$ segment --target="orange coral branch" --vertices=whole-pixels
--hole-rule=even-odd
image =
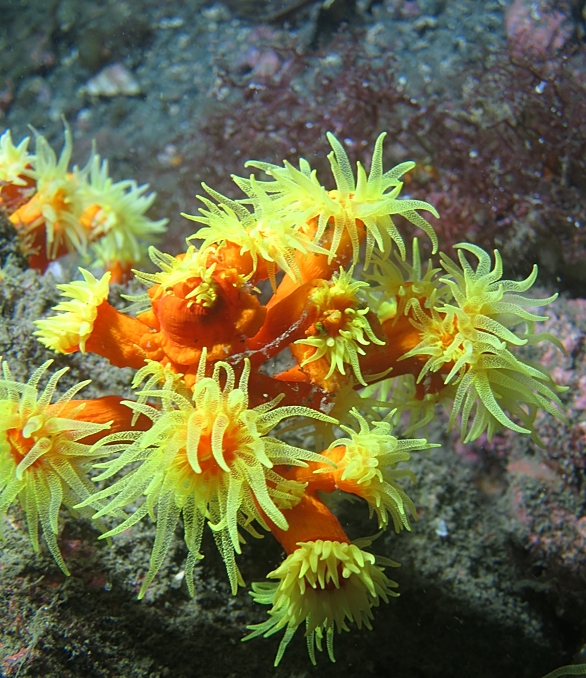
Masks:
[[[319,284],[319,280],[314,280],[297,287],[277,304],[267,305],[268,310],[265,321],[259,331],[247,341],[247,348],[258,353],[250,357],[253,365],[261,364],[281,351],[284,347],[305,336],[306,329],[316,320],[319,310],[310,299],[311,293]]]
[[[294,552],[300,542],[314,541],[319,539],[350,543],[349,539],[336,516],[312,493],[306,493],[297,505],[293,508],[283,512],[289,524],[289,530],[282,530],[267,519],[272,533],[288,555]]]
[[[86,351],[92,352],[107,358],[111,364],[117,367],[131,367],[137,370],[144,365],[144,360],[150,356],[143,346],[148,346],[148,338],[151,334],[139,320],[123,314],[112,306],[105,300],[97,309],[97,315],[92,333],[86,342]]]

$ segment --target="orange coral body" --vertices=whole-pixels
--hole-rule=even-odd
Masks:
[[[6,210],[9,215],[17,210],[29,200],[34,192],[36,184],[35,180],[27,176],[21,176],[17,178],[24,183],[20,184],[16,183],[5,183],[0,181],[0,206]],[[30,169],[29,165],[26,169]]]
[[[92,333],[86,343],[86,350],[105,357],[116,367],[131,367],[138,370],[144,363],[145,359],[149,357],[149,353],[141,346],[146,343],[151,334],[138,320],[123,314],[105,301],[97,309],[97,316]],[[76,347],[67,352],[76,352]]]
[[[96,515],[118,517],[139,497],[144,502],[105,536],[115,536],[149,515],[158,523],[151,565],[140,594],[141,598],[161,566],[181,513],[189,555],[185,569],[191,596],[204,526],[208,522],[226,565],[233,593],[244,583],[236,562],[245,531],[258,538],[257,528],[269,530],[285,550],[288,559],[267,577],[280,581],[253,585],[254,600],[272,607],[250,637],[284,631],[275,666],[297,627],[304,622],[311,661],[324,640],[332,662],[334,630],[347,630],[347,620],[370,628],[371,610],[395,592],[383,569],[398,564],[362,550],[372,539],[352,541],[321,495],[343,491],[361,499],[378,519],[378,529],[409,530],[417,508],[400,483],[415,474],[397,466],[410,459],[409,451],[435,447],[422,438],[393,436],[392,428],[407,413],[411,431],[433,420],[436,405],[453,403],[448,428],[458,426],[472,441],[503,426],[526,434],[539,408],[558,415],[558,389],[548,375],[512,352],[543,318],[523,308],[552,302],[519,296],[535,282],[536,271],[524,281],[502,280],[502,260],[470,244],[457,245],[459,264],[440,253],[438,266],[421,260],[417,238],[413,238],[411,264],[403,238],[392,219],[398,214],[426,233],[437,253],[437,234],[417,210],[436,211],[429,203],[399,197],[403,174],[415,165],[408,162],[383,172],[382,134],[376,142],[369,176],[359,162],[354,175],[342,145],[329,135],[332,151],[328,157],[338,189],[326,192],[307,162],[282,167],[254,162],[271,180],[234,178],[247,197],[234,201],[207,187],[201,216],[187,217],[205,227],[188,238],[187,252],[174,256],[149,247],[149,256],[160,272],[134,274],[149,290],[132,297],[135,319],[108,304],[109,273],[98,280],[82,269],[84,280],[59,286],[72,301],[60,304],[61,318],[38,321],[43,343],[62,352],[88,350],[108,358],[112,364],[140,369],[134,380],[138,401],[125,407],[114,396],[86,403],[75,415],[99,425],[110,423],[110,435],[97,450],[115,457],[97,466],[105,470],[96,480],[115,480],[77,506],[108,499]],[[314,445],[306,446],[304,433],[282,439],[288,432],[312,425]],[[81,221],[89,228],[98,208],[86,207]],[[31,204],[19,216],[33,223],[37,217]],[[13,434],[14,444],[26,453],[30,443]],[[466,258],[469,254],[479,260],[474,268]],[[199,248],[188,243],[193,239],[205,241]]]
[[[300,284],[315,280],[329,280],[334,272],[338,271],[340,267],[345,268],[351,260],[353,255],[353,245],[349,235],[346,231],[342,236],[335,256],[312,252],[303,255],[298,252],[294,257],[300,273],[300,280],[295,280],[288,275],[284,276],[276,291],[267,304],[269,309],[294,292]],[[329,223],[328,230],[320,243],[325,249],[330,246],[333,233]],[[363,241],[365,237],[365,231],[363,223],[358,220],[357,227],[359,242]],[[307,227],[307,234],[311,236],[317,229],[317,220],[312,218]]]
[[[210,360],[223,359],[243,347],[245,338],[257,332],[263,322],[266,312],[260,305],[256,297],[244,290],[239,283],[238,275],[231,269],[214,278],[220,292],[212,305],[208,308],[185,297],[202,281],[197,279],[192,281],[179,283],[173,287],[172,293],[164,294],[160,287],[155,286],[149,290],[154,315],[157,320],[159,331],[164,337],[161,346],[170,362],[180,365],[191,365],[199,361],[203,347],[208,348]]]
[[[306,492],[301,500],[294,508],[283,511],[289,525],[289,530],[283,530],[275,525],[267,518],[267,522],[270,524],[272,533],[288,555],[294,552],[300,542],[313,541],[319,539],[337,541],[344,543],[351,543],[338,519],[314,493]]]

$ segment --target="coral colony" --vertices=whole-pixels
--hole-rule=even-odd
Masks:
[[[392,433],[400,418],[408,437],[431,420],[440,404],[449,412],[448,429],[458,428],[465,442],[504,428],[535,437],[534,422],[540,409],[563,419],[558,387],[544,369],[520,356],[518,347],[557,339],[533,329],[545,317],[530,310],[554,301],[524,296],[536,280],[536,267],[525,281],[504,280],[501,259],[468,242],[457,245],[457,262],[439,252],[439,265],[422,259],[416,237],[407,245],[393,220],[396,214],[425,233],[436,255],[439,239],[420,211],[439,216],[429,203],[400,197],[403,175],[415,166],[411,161],[383,171],[383,133],[376,141],[369,174],[359,162],[355,172],[342,145],[328,133],[334,189],[327,190],[305,159],[296,166],[249,162],[263,177],[233,178],[245,197],[233,201],[205,185],[199,215],[184,215],[199,226],[176,257],[149,246],[148,253],[158,272],[132,271],[146,289],[122,312],[108,302],[110,281],[122,277],[140,255],[142,246],[165,226],[143,216],[152,199],[131,181],[111,183],[106,164],[94,155],[85,169],[67,169],[71,148],[69,133],[59,162],[43,137],[37,135],[35,156],[27,155],[26,140],[15,148],[7,131],[0,142],[0,197],[34,266],[42,269],[64,251],[90,249],[105,273],[99,279],[81,267],[82,280],[59,285],[63,298],[49,317],[36,321],[38,341],[56,353],[93,352],[116,366],[134,368],[134,400],[110,396],[89,400],[77,399],[86,381],[58,395],[58,381],[65,369],[51,373],[50,360],[35,370],[27,383],[15,382],[5,361],[0,386],[0,512],[3,516],[17,498],[24,512],[34,550],[39,549],[39,526],[60,569],[68,573],[57,543],[60,506],[111,521],[102,538],[119,534],[145,518],[157,523],[150,567],[138,595],[142,598],[161,566],[181,518],[187,551],[186,582],[191,596],[204,530],[209,527],[224,561],[233,594],[244,584],[237,563],[244,537],[272,533],[287,555],[264,583],[252,583],[252,598],[269,609],[265,622],[251,626],[248,638],[283,633],[274,665],[279,663],[293,634],[303,624],[311,662],[324,646],[334,662],[334,635],[354,625],[371,628],[374,608],[396,594],[397,585],[384,571],[398,563],[370,552],[372,539],[350,540],[323,495],[344,492],[364,499],[378,529],[408,530],[416,509],[408,494],[410,453],[436,446],[423,438],[398,437]],[[306,426],[306,437],[291,439],[292,427]]]

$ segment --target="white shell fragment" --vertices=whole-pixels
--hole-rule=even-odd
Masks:
[[[131,96],[137,95],[141,92],[140,87],[130,71],[123,64],[115,63],[105,68],[87,82],[86,86],[86,90],[90,95],[97,96],[113,97],[118,95]]]

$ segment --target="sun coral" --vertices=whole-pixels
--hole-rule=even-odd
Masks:
[[[359,363],[359,355],[366,355],[362,347],[371,344],[385,345],[385,341],[376,336],[370,324],[375,318],[369,315],[369,308],[363,306],[358,294],[361,288],[368,287],[368,283],[352,279],[352,269],[348,273],[341,268],[338,274],[334,274],[331,281],[324,281],[310,293],[309,300],[318,308],[318,316],[314,323],[305,331],[305,338],[299,339],[290,346],[293,353],[299,360],[299,366],[302,370],[312,363],[323,359],[327,367],[325,374],[319,375],[319,367],[313,366],[308,367],[315,382],[327,388],[328,381],[336,371],[346,376],[345,365],[350,365],[358,383],[366,386]],[[303,347],[311,347],[309,351]]]
[[[399,214],[426,232],[432,241],[434,253],[437,249],[437,237],[432,227],[416,210],[426,210],[438,217],[435,208],[428,203],[417,200],[397,199],[404,184],[399,179],[416,165],[411,162],[403,163],[388,171],[383,173],[383,144],[385,133],[381,134],[376,141],[369,176],[358,162],[356,179],[343,146],[330,132],[327,137],[333,150],[328,156],[337,189],[327,192],[320,184],[306,160],[301,161],[299,171],[286,161],[284,168],[266,163],[250,161],[245,165],[261,169],[275,180],[264,184],[265,190],[273,194],[277,205],[284,210],[295,210],[301,223],[318,218],[315,239],[319,242],[324,235],[329,222],[333,219],[334,227],[330,245],[330,257],[335,256],[344,231],[349,234],[352,246],[354,264],[359,260],[359,229],[362,225],[366,231],[366,248],[365,265],[369,263],[375,244],[383,252],[388,252],[393,241],[404,257],[405,249],[403,239],[391,216]],[[250,184],[239,178],[238,185],[246,189]]]
[[[38,134],[36,138],[32,177],[35,181],[36,192],[29,201],[9,216],[25,245],[31,266],[44,270],[49,262],[68,252],[75,251],[82,255],[86,253],[87,241],[87,232],[80,220],[82,205],[77,189],[77,182],[74,175],[68,169],[72,151],[72,138],[70,130],[66,125],[64,137],[64,145],[59,159],[44,137]]]
[[[426,439],[399,439],[391,434],[393,429],[391,421],[396,411],[392,411],[383,421],[374,421],[371,426],[361,414],[354,409],[350,412],[359,424],[359,432],[341,424],[340,428],[350,437],[335,439],[323,455],[336,463],[333,471],[326,467],[316,470],[316,474],[332,475],[338,489],[360,496],[368,503],[370,512],[377,515],[379,529],[384,529],[388,526],[390,514],[396,533],[404,528],[410,530],[409,515],[416,518],[415,505],[396,480],[407,477],[415,481],[413,473],[407,469],[396,469],[397,464],[410,460],[409,451],[428,449],[439,445],[427,443]]]
[[[205,376],[206,354],[204,350],[198,366],[197,379],[191,394],[170,381],[160,390],[154,390],[141,394],[160,400],[160,409],[138,403],[128,403],[131,408],[153,420],[153,427],[130,444],[118,458],[96,466],[106,469],[96,480],[107,479],[134,461],[145,460],[139,467],[129,472],[111,486],[95,494],[95,499],[117,496],[96,513],[96,517],[116,512],[144,494],[146,498],[141,507],[105,536],[118,534],[136,523],[157,507],[157,530],[149,571],[141,587],[139,597],[143,596],[159,570],[181,514],[189,553],[186,567],[188,587],[193,596],[193,568],[199,558],[204,525],[207,519],[226,565],[233,592],[243,583],[233,555],[241,553],[239,527],[257,537],[251,523],[255,521],[268,531],[265,516],[284,531],[289,528],[282,510],[296,504],[303,489],[302,484],[286,480],[273,469],[274,465],[306,466],[306,462],[320,460],[321,456],[266,435],[285,419],[304,416],[334,423],[331,418],[308,408],[296,406],[277,407],[283,396],[249,409],[248,382],[251,364],[245,362],[237,384],[234,369],[225,362],[216,362],[211,378]],[[128,434],[122,432],[103,439],[100,450],[124,448]]]
[[[80,269],[84,280],[58,285],[63,297],[68,297],[70,301],[61,302],[53,308],[61,313],[46,319],[34,321],[38,329],[35,334],[40,342],[50,349],[58,353],[66,353],[91,351],[108,357],[112,364],[122,367],[129,366],[141,368],[148,355],[140,346],[145,334],[149,335],[149,330],[142,323],[119,312],[107,302],[111,273],[107,273],[98,281],[90,272]]]
[[[19,235],[22,249],[29,259],[30,266],[44,271],[50,262],[67,253],[75,252],[84,259],[90,247],[94,255],[93,266],[104,267],[112,273],[115,281],[119,282],[127,278],[130,268],[143,258],[144,245],[164,232],[167,219],[153,221],[144,215],[154,201],[156,193],[145,195],[148,186],[138,186],[134,180],[115,182],[108,176],[108,164],[93,151],[86,166],[82,169],[69,167],[73,144],[70,128],[65,124],[64,145],[59,159],[45,138],[36,132],[35,154],[27,153],[28,137],[15,148],[8,129],[0,138],[0,205],[7,209],[9,216]]]
[[[383,567],[398,565],[392,561],[375,556],[362,550],[354,544],[328,540],[318,540],[299,544],[297,549],[285,559],[278,568],[268,574],[267,578],[278,579],[278,583],[253,583],[251,594],[256,602],[272,606],[269,612],[269,619],[262,623],[248,627],[252,632],[244,640],[261,636],[268,637],[285,628],[284,634],[279,646],[274,665],[279,664],[290,641],[298,627],[304,623],[309,655],[312,663],[316,665],[315,648],[322,652],[322,643],[325,636],[327,650],[330,660],[335,662],[333,647],[335,632],[349,631],[348,622],[371,629],[372,608],[378,606],[381,600],[388,602],[389,597],[398,595],[394,590],[398,585],[384,574]]]
[[[268,576],[278,582],[252,585],[255,601],[271,606],[266,622],[250,627],[249,638],[285,630],[274,663],[278,664],[295,630],[304,623],[310,659],[325,645],[332,661],[334,634],[354,624],[370,626],[373,608],[394,594],[395,585],[382,569],[397,564],[364,551],[365,541],[352,542],[324,496],[341,492],[361,499],[381,529],[409,530],[417,511],[402,482],[416,479],[408,467],[411,452],[437,446],[423,438],[406,438],[431,420],[440,404],[450,412],[447,429],[459,428],[465,442],[504,428],[533,436],[537,413],[543,410],[563,420],[562,391],[544,369],[523,357],[523,346],[556,339],[533,329],[544,317],[528,309],[553,303],[555,295],[539,300],[526,295],[536,281],[537,269],[523,281],[504,280],[501,258],[468,243],[457,245],[457,263],[440,252],[438,264],[422,261],[417,238],[413,239],[411,259],[394,217],[399,215],[428,234],[435,254],[438,237],[417,210],[436,212],[429,204],[399,197],[409,162],[383,173],[383,134],[377,139],[369,175],[359,163],[355,177],[342,145],[329,134],[335,190],[326,191],[304,159],[298,167],[248,163],[269,175],[270,181],[233,177],[246,197],[231,201],[208,187],[199,216],[187,217],[204,226],[189,237],[187,249],[176,256],[148,248],[157,272],[133,272],[147,288],[144,293],[126,297],[132,305],[122,312],[108,302],[110,273],[99,279],[81,268],[82,280],[59,286],[67,300],[55,306],[56,313],[37,322],[39,341],[57,352],[93,351],[116,365],[133,368],[137,401],[117,402],[111,432],[94,441],[88,455],[108,458],[95,464],[105,485],[77,505],[120,520],[105,536],[115,536],[148,516],[157,524],[149,568],[138,595],[142,598],[162,565],[181,518],[187,547],[186,582],[191,596],[206,522],[225,563],[232,591],[244,584],[236,560],[245,533],[259,537],[258,527],[270,532],[286,552],[285,561]],[[116,192],[104,166],[93,160],[94,181]],[[393,428],[405,413],[410,420],[401,437]],[[101,219],[98,197],[90,198],[96,209],[85,217]],[[286,352],[290,362],[284,370],[273,359]],[[288,437],[306,424],[307,436]]]
[[[518,354],[518,347],[546,340],[559,342],[548,334],[534,333],[534,324],[546,318],[530,312],[523,307],[543,306],[554,301],[557,295],[542,299],[521,296],[535,283],[537,269],[524,281],[502,280],[502,262],[497,250],[493,269],[490,254],[475,245],[459,244],[458,265],[442,253],[440,257],[443,273],[429,264],[425,276],[421,277],[421,264],[414,253],[414,266],[381,264],[377,273],[369,275],[373,285],[368,299],[382,319],[382,327],[387,337],[395,339],[369,361],[362,362],[363,372],[392,366],[394,377],[409,376],[407,381],[397,382],[400,388],[410,390],[409,379],[414,383],[410,398],[400,391],[393,397],[392,379],[387,382],[384,394],[401,412],[419,408],[419,416],[429,422],[438,403],[442,402],[450,411],[450,429],[459,423],[465,442],[476,440],[484,431],[490,437],[502,426],[523,433],[532,433],[534,420],[539,407],[563,419],[562,407],[559,395],[565,389],[556,385],[547,373]],[[467,260],[463,252],[472,253],[479,261],[475,269]],[[380,387],[375,387],[367,393],[380,392]],[[522,425],[515,422],[510,416],[517,418]],[[389,300],[389,291],[396,293]]]
[[[522,433],[530,433],[537,409],[542,408],[561,418],[561,402],[557,393],[565,389],[555,385],[546,372],[511,352],[511,348],[551,337],[532,334],[532,323],[547,319],[528,311],[523,306],[544,306],[555,300],[557,294],[544,299],[526,298],[517,293],[527,291],[535,283],[537,268],[525,281],[502,280],[502,265],[499,253],[495,251],[494,270],[489,255],[479,247],[468,244],[459,244],[459,267],[444,254],[440,260],[448,275],[439,279],[450,289],[454,303],[442,303],[431,309],[431,317],[415,302],[413,306],[414,322],[420,332],[421,342],[404,357],[429,356],[417,378],[420,383],[428,373],[443,373],[445,385],[453,384],[456,388],[449,425],[455,425],[457,415],[461,415],[461,429],[465,441],[474,440],[486,430],[490,439],[499,424]],[[475,271],[466,259],[463,251],[471,252],[479,260]],[[515,423],[505,411],[519,418],[524,426]],[[510,330],[524,324],[526,332]]]
[[[31,157],[28,153],[28,149],[29,137],[24,138],[17,147],[13,145],[10,129],[6,131],[0,138],[0,185],[4,187],[5,185],[12,184],[19,186],[25,186],[27,183],[26,175],[30,175],[30,169]]]
[[[0,208],[4,208],[9,214],[15,211],[31,197],[34,192],[34,180],[31,165],[32,158],[28,151],[29,137],[24,138],[17,146],[13,145],[10,129],[0,136]]]
[[[59,510],[62,505],[71,510],[81,500],[87,500],[87,508],[81,512],[89,517],[99,505],[94,498],[95,488],[86,475],[93,462],[108,453],[106,449],[92,450],[91,443],[111,427],[112,419],[106,420],[117,408],[118,400],[78,401],[73,399],[90,380],[84,381],[70,388],[53,402],[59,380],[69,368],[63,368],[50,376],[43,390],[39,389],[39,383],[46,375],[52,361],[47,361],[32,374],[27,383],[21,383],[13,379],[7,363],[3,361],[0,382],[0,522],[9,508],[17,498],[25,514],[30,538],[34,550],[39,551],[39,522],[49,550],[63,572],[70,574],[57,544]],[[128,417],[122,416],[121,425],[129,424]]]
[[[202,249],[211,244],[233,243],[240,248],[240,254],[249,253],[252,260],[252,274],[257,272],[258,267],[262,264],[274,288],[276,287],[275,275],[278,270],[283,270],[298,282],[301,278],[295,258],[295,253],[326,252],[311,240],[300,228],[294,213],[278,209],[278,204],[271,198],[253,176],[250,181],[250,193],[255,211],[251,212],[240,202],[232,200],[203,185],[204,189],[217,201],[218,206],[203,196],[199,198],[208,209],[200,209],[201,216],[183,214],[187,219],[206,225],[190,238],[203,240]]]
[[[153,221],[145,216],[145,212],[150,208],[156,197],[155,193],[145,194],[149,185],[138,186],[134,180],[113,181],[108,175],[108,161],[94,154],[82,174],[88,177],[86,181],[81,180],[79,189],[83,210],[79,220],[88,230],[88,236],[95,259],[92,265],[103,267],[112,272],[117,283],[127,278],[130,268],[142,260],[145,246],[155,241],[156,237],[164,233],[168,219]]]
[[[93,331],[98,308],[108,297],[111,273],[106,273],[99,281],[88,271],[80,268],[84,281],[75,281],[71,283],[58,285],[64,296],[72,300],[59,303],[54,309],[63,313],[49,320],[39,320],[35,322],[39,330],[35,333],[46,347],[60,353],[68,353],[75,349],[85,352],[87,339]]]

